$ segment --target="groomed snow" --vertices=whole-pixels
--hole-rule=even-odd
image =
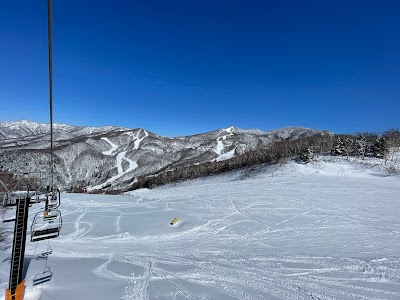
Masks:
[[[111,183],[112,183],[126,174],[133,171],[138,168],[137,162],[130,159],[126,157],[127,150],[116,154],[116,161],[117,175],[110,178],[104,182],[100,184],[87,188],[88,191],[98,190]],[[134,138],[135,142],[134,143],[134,150],[138,149],[143,139],[148,136],[148,132],[144,131],[145,135],[141,138],[139,138],[140,132],[143,130],[139,130],[136,135],[131,132],[126,133]],[[105,140],[106,142],[110,144],[111,148],[112,149],[102,152],[105,155],[110,156],[115,155],[115,151],[120,147],[112,142],[107,138],[103,137],[101,139]],[[123,171],[123,166],[122,164],[125,159],[129,165],[127,169]]]
[[[144,138],[146,138],[148,135],[147,131],[143,130],[144,131],[145,135],[140,138],[139,137],[140,133],[142,130],[140,130],[137,134],[136,139],[134,145],[134,150],[135,150],[139,149],[140,145]]]
[[[108,184],[109,184],[120,178],[126,174],[135,170],[138,166],[138,164],[134,161],[126,157],[125,158],[127,151],[123,151],[123,152],[118,153],[116,157],[117,164],[116,165],[118,173],[118,174],[110,178],[105,182],[101,184],[91,187],[88,188],[88,191],[97,190],[102,188]],[[126,160],[129,164],[128,168],[124,171],[123,168],[122,164],[123,160]]]
[[[87,190],[90,191],[101,189],[108,184],[112,183],[126,174],[133,171],[138,168],[137,162],[130,159],[126,157],[127,150],[116,154],[116,161],[117,175],[114,176],[102,183],[91,187],[88,187]],[[140,145],[144,138],[148,137],[148,132],[143,129],[144,135],[140,139],[139,136],[142,130],[140,130],[135,134],[131,132],[125,133],[133,137],[134,141],[134,150],[139,149]],[[111,149],[107,151],[101,152],[105,155],[112,155],[119,147],[108,139],[103,137],[102,139],[109,143],[111,147]],[[128,167],[125,171],[122,164],[124,160],[128,162]]]
[[[231,142],[229,145],[224,145],[224,141],[226,141],[226,138],[233,135],[234,128],[231,126],[219,132],[217,136],[217,145],[215,150],[213,151],[219,156],[214,160],[219,161],[220,161],[232,158],[234,156],[236,148],[224,153],[226,146],[231,146]],[[221,136],[219,135],[224,134]]]
[[[102,137],[101,139],[105,141],[110,144],[111,148],[112,149],[102,152],[103,155],[111,156],[114,151],[118,149],[118,145],[115,144],[111,142],[108,138]]]
[[[386,177],[383,167],[344,161],[320,161],[312,165],[303,165],[291,162],[281,166],[255,167],[249,170],[185,182],[149,190],[145,189],[118,196],[71,194],[62,194],[63,227],[59,238],[35,243],[27,242],[26,300],[135,299],[371,299],[400,299],[400,199],[400,177]],[[7,286],[10,263],[7,259],[12,251],[8,248],[0,254],[0,298],[4,298],[4,290]],[[35,275],[50,269],[52,280],[33,286]],[[175,217],[179,218],[181,226],[173,227],[168,224]],[[38,211],[41,203],[31,207],[31,216]],[[50,246],[53,252],[45,258]]]

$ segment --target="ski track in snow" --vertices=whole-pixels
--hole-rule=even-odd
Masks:
[[[88,188],[89,191],[96,190],[100,189],[107,185],[112,183],[126,174],[135,170],[138,166],[137,162],[134,161],[126,157],[127,150],[116,154],[116,165],[118,174],[110,178],[105,182]],[[144,130],[139,130],[136,134],[129,132],[124,134],[130,135],[134,140],[134,146],[133,150],[138,150],[142,141],[148,136],[148,132]],[[113,143],[107,138],[101,138],[109,143],[112,148],[109,150],[102,153],[105,155],[112,155],[119,147]],[[122,163],[125,159],[129,164],[128,168],[124,172]],[[143,131],[145,135],[139,138],[140,134]]]
[[[134,150],[140,149],[139,148],[141,143],[144,139],[144,138],[148,137],[148,132],[144,130],[140,129],[136,134],[132,132],[128,132],[124,134],[130,135],[133,138],[134,142]],[[140,133],[143,131],[145,135],[140,138],[139,139]]]
[[[121,231],[120,222],[122,215],[122,213],[119,213],[121,214],[117,217],[115,225],[116,229],[116,233],[120,233]]]
[[[235,152],[236,148],[233,149],[225,153],[224,152],[225,147],[223,141],[226,141],[227,136],[233,136],[233,127],[228,127],[230,128],[224,129],[218,133],[217,138],[217,144],[215,152],[218,156],[215,160],[218,161],[229,159],[233,157]],[[219,135],[223,133],[229,133],[222,136]]]
[[[245,180],[238,180],[238,176],[227,175],[148,190],[135,191],[129,196],[63,194],[61,210],[66,212],[60,238],[49,240],[54,253],[49,256],[47,263],[54,268],[59,264],[78,259],[91,259],[94,263],[81,265],[70,274],[83,274],[87,277],[94,276],[109,283],[103,287],[99,283],[91,295],[92,299],[199,299],[400,299],[400,235],[398,196],[400,192],[400,178],[328,176],[324,174],[295,174],[286,168],[283,176],[273,177],[269,174],[261,174]],[[54,272],[54,279],[42,286],[43,292],[32,286],[33,270],[40,261],[32,259],[27,275],[27,294],[38,294],[41,300],[68,299],[70,290],[63,299],[63,290],[78,280],[59,272]],[[0,297],[4,297],[4,291],[7,281],[9,263],[5,260],[0,266]],[[37,243],[27,243],[27,256],[37,253],[47,246],[47,240]],[[176,228],[169,227],[169,222],[177,215],[183,224]],[[86,287],[82,282],[81,289],[73,291],[84,299]]]
[[[102,152],[103,155],[111,156],[114,151],[118,149],[118,146],[110,141],[108,138],[102,137],[101,139],[106,141],[106,142],[110,144],[111,148],[112,149]]]
[[[142,295],[141,299],[144,300],[150,300],[150,298],[148,293],[149,285],[151,278],[152,267],[152,263],[149,261],[147,266],[145,275],[144,276],[144,281],[142,289]]]

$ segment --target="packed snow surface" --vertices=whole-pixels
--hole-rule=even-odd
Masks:
[[[218,133],[217,140],[217,144],[215,152],[218,156],[215,160],[218,161],[226,160],[231,158],[234,156],[236,148],[224,153],[224,150],[226,146],[230,146],[232,145],[231,141],[228,145],[224,145],[224,141],[226,141],[227,137],[232,136],[233,136],[233,133],[234,129],[231,125],[231,127],[224,129],[220,132]]]
[[[111,148],[112,149],[102,152],[104,155],[107,155],[111,156],[114,151],[118,149],[118,146],[110,141],[108,138],[102,137],[101,139],[106,141],[106,142],[110,144]]]
[[[117,154],[116,159],[117,164],[116,165],[118,172],[118,174],[110,178],[104,183],[91,187],[88,188],[88,191],[97,190],[102,188],[108,184],[109,184],[120,178],[124,175],[134,170],[138,167],[138,164],[134,161],[126,157],[125,158],[127,151],[124,151]],[[123,160],[126,160],[129,164],[128,168],[124,171],[122,166]]]
[[[134,140],[134,150],[138,150],[142,141],[147,137],[149,136],[148,132],[144,130],[143,131],[145,135],[140,138],[139,137],[139,136],[142,131],[143,130],[139,130],[136,134],[136,135],[131,132],[127,133],[132,136]]]
[[[379,169],[367,169],[358,164],[321,161],[313,165],[302,165],[291,162],[283,166],[268,166],[147,190],[134,191],[129,195],[114,196],[104,195],[62,194],[63,227],[59,238],[35,243],[26,242],[26,300],[133,299],[379,299],[400,299],[400,178],[386,175]],[[11,247],[0,252],[0,298],[4,298],[4,291],[8,283]],[[31,219],[40,208],[41,203],[31,207]],[[173,227],[169,224],[174,217],[179,217],[179,226]],[[39,276],[44,282],[37,284]]]

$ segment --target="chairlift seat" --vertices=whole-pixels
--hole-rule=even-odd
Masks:
[[[37,230],[31,233],[31,242],[34,242],[42,240],[54,238],[58,237],[60,232],[60,228],[56,227],[58,228],[53,228],[42,230]]]
[[[58,214],[51,214],[49,215],[44,215],[43,218],[45,221],[51,221],[56,220],[61,216]]]
[[[50,281],[53,275],[53,273],[48,266],[47,268],[46,266],[45,271],[44,271],[37,274],[33,277],[33,286],[44,283]]]
[[[36,193],[35,195],[31,197],[31,203],[39,203],[45,201],[46,201],[46,196],[47,195],[43,194]]]
[[[14,216],[13,218],[5,219],[2,220],[3,223],[9,222],[13,222],[17,220],[16,219]]]

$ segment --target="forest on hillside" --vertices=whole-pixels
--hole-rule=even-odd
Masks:
[[[303,163],[308,163],[320,155],[343,156],[347,159],[351,157],[356,157],[360,159],[371,157],[382,159],[383,164],[386,164],[389,159],[394,160],[400,152],[400,131],[396,129],[391,129],[380,135],[373,133],[341,134],[332,134],[321,133],[308,137],[301,138],[294,140],[284,140],[256,150],[246,152],[229,159],[221,161],[211,161],[187,167],[177,168],[170,170],[163,171],[153,174],[133,178],[125,182],[130,186],[124,189],[108,191],[107,193],[117,194],[131,190],[142,188],[151,188],[173,182],[196,178],[205,176],[214,175],[233,170],[261,164],[278,164],[283,163],[289,159],[296,159]],[[399,171],[391,165],[388,169],[388,176]],[[83,191],[81,186],[78,190]]]

